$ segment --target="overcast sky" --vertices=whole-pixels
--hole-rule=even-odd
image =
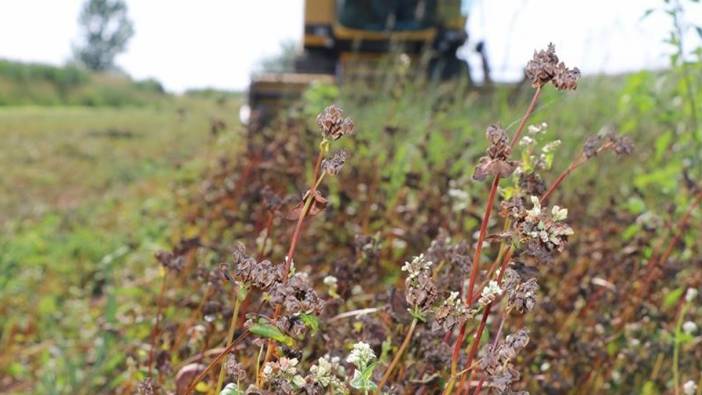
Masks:
[[[137,79],[152,77],[161,81],[169,90],[180,91],[188,88],[208,86],[231,89],[244,89],[260,58],[277,53],[282,41],[301,41],[303,25],[303,0],[127,0],[136,33],[126,52],[117,59],[117,64]],[[661,12],[642,20],[645,10],[662,5],[661,0],[473,0],[468,26],[471,39],[485,39],[496,79],[508,80],[520,77],[522,67],[534,49],[544,47],[550,40],[556,44],[559,55],[569,64],[578,66],[586,73],[609,72],[613,73],[666,66],[668,48],[662,41],[670,28],[670,21]],[[83,0],[0,0],[0,58],[61,64],[71,57],[71,43],[78,36],[77,21]],[[702,6],[696,5],[687,15],[686,19],[702,24]],[[692,31],[688,38],[691,47],[699,42],[699,38]],[[464,56],[470,56],[470,48],[464,48]]]

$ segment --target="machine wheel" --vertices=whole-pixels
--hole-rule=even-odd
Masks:
[[[444,81],[453,79],[466,78],[471,86],[472,84],[470,69],[468,63],[464,60],[457,58],[454,53],[450,55],[445,55],[437,57],[431,60],[429,64],[429,68],[430,78],[432,79]]]
[[[334,74],[336,69],[336,56],[331,51],[325,50],[308,50],[295,61],[295,71],[298,73],[321,74]]]

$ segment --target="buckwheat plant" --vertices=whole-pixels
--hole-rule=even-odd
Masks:
[[[346,362],[353,364],[356,368],[350,381],[350,385],[354,388],[363,391],[365,394],[378,388],[372,378],[374,370],[376,366],[376,355],[368,344],[363,342],[354,343],[353,349],[346,359]]]
[[[546,50],[536,52],[526,67],[526,74],[535,89],[532,99],[512,137],[498,124],[490,125],[486,131],[488,146],[486,153],[479,161],[473,174],[475,181],[491,180],[487,201],[479,231],[463,301],[464,305],[459,308],[455,292],[445,301],[437,317],[450,317],[448,306],[464,315],[457,317],[460,327],[454,343],[451,361],[451,372],[444,390],[446,394],[452,393],[457,384],[459,392],[470,393],[472,378],[477,375],[479,379],[472,393],[479,394],[484,385],[493,393],[512,394],[512,385],[520,376],[514,365],[514,359],[528,342],[527,330],[521,329],[503,338],[502,330],[509,315],[522,315],[532,310],[536,304],[537,280],[528,276],[518,268],[528,265],[549,264],[563,250],[574,231],[567,223],[568,210],[557,205],[547,206],[546,202],[555,190],[573,170],[601,152],[611,149],[618,154],[631,153],[631,141],[612,133],[601,134],[588,140],[583,150],[560,176],[548,188],[538,172],[551,169],[553,162],[553,153],[560,144],[559,140],[542,142],[549,126],[544,123],[528,127],[526,136],[522,137],[522,133],[544,87],[551,83],[557,90],[575,90],[580,73],[577,68],[568,68],[556,55],[554,46],[550,44]],[[502,200],[499,212],[504,221],[503,232],[490,236],[489,240],[499,240],[499,251],[493,263],[483,271],[480,264],[494,205],[499,190]],[[481,338],[494,309],[497,313],[497,328],[492,341],[481,347]],[[468,327],[472,330],[465,360],[460,360]],[[511,159],[514,149],[521,149],[520,160]],[[512,184],[499,189],[501,179],[510,179]],[[477,323],[472,322],[481,312],[482,316]],[[474,287],[482,280],[477,292]],[[464,366],[459,370],[459,361]]]
[[[354,125],[351,119],[343,116],[343,111],[337,105],[330,105],[316,119],[321,133],[318,156],[312,166],[312,179],[304,196],[290,211],[287,217],[296,221],[284,260],[280,265],[265,259],[261,260],[247,254],[242,244],[233,247],[232,262],[222,267],[223,275],[232,282],[238,291],[234,292],[234,307],[224,349],[211,363],[189,382],[186,393],[191,393],[212,368],[219,365],[221,369],[214,393],[219,393],[223,387],[227,373],[226,364],[222,362],[225,356],[232,352],[238,341],[249,333],[259,337],[258,341],[265,340],[265,354],[257,363],[256,383],[246,391],[262,391],[267,388],[279,393],[295,393],[307,388],[324,388],[336,393],[345,393],[342,377],[343,369],[335,359],[321,359],[312,368],[309,375],[303,375],[298,366],[299,359],[287,354],[299,352],[290,349],[296,340],[303,340],[308,330],[315,331],[319,325],[317,317],[327,303],[319,296],[311,283],[307,273],[294,271],[294,257],[306,218],[315,216],[325,208],[327,200],[318,189],[325,177],[339,175],[348,156],[345,151],[330,152],[331,142],[353,133]],[[244,325],[244,333],[234,340],[241,306],[251,291],[259,292],[263,303],[269,305],[273,312],[270,316],[263,314],[250,318]],[[363,388],[372,389],[370,376],[375,365],[371,364],[367,354],[362,354],[363,358],[356,357],[360,375],[354,382]],[[337,297],[335,282],[330,278],[328,282],[331,297]],[[278,343],[285,345],[284,356],[279,352]]]

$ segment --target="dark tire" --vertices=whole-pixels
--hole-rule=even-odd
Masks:
[[[454,55],[450,55],[448,56],[440,56],[431,60],[429,64],[429,75],[431,79],[443,81],[457,79],[466,78],[471,86],[472,82],[469,66],[467,62],[458,58]]]
[[[336,56],[331,51],[325,50],[313,50],[307,49],[303,55],[296,59],[295,64],[295,71],[299,73],[322,74],[334,74],[336,70]]]

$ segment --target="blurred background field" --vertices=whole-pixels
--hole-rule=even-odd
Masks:
[[[14,64],[13,69],[28,75],[5,85],[14,87],[0,94],[9,105],[0,107],[0,129],[4,142],[0,149],[0,166],[4,169],[0,184],[0,221],[3,239],[0,243],[2,339],[2,366],[4,391],[28,391],[30,387],[9,385],[14,381],[35,377],[37,366],[32,360],[41,362],[45,386],[36,387],[39,393],[51,393],[51,388],[73,388],[87,378],[100,384],[125,358],[118,354],[120,337],[101,332],[99,326],[110,322],[118,295],[134,295],[142,281],[130,277],[150,266],[154,251],[169,244],[169,229],[177,219],[174,191],[177,185],[194,181],[208,164],[208,153],[220,143],[233,143],[241,131],[237,120],[230,115],[238,113],[241,97],[224,93],[211,96],[197,94],[175,97],[162,92],[144,91],[141,86],[122,78],[92,75],[82,70],[85,80],[80,88],[69,88],[66,97],[59,97],[55,85],[36,74],[37,66]],[[70,97],[80,97],[85,91],[105,92],[113,98],[74,103]],[[105,343],[100,349],[87,354],[84,346],[98,338]],[[127,281],[105,294],[103,288],[117,279]],[[212,132],[212,123],[225,118],[230,124]],[[94,370],[76,369],[94,364]]]

